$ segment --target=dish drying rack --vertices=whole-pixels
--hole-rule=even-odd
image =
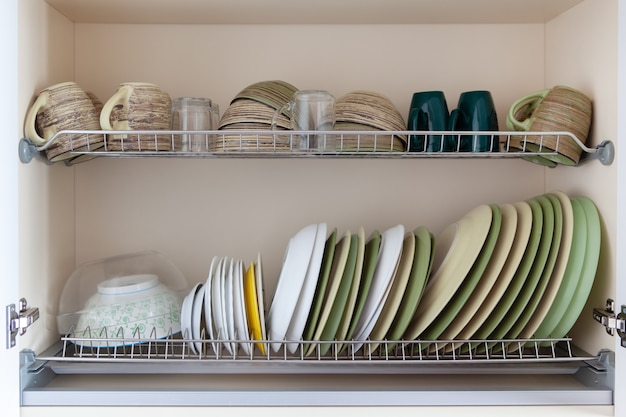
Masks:
[[[95,157],[190,157],[194,158],[237,157],[329,157],[402,158],[521,158],[533,156],[557,156],[564,140],[571,141],[582,150],[581,164],[596,159],[606,166],[613,162],[615,151],[612,141],[605,140],[595,147],[588,147],[577,137],[569,132],[468,131],[323,131],[231,130],[191,131],[160,130],[149,131],[64,130],[57,133],[45,144],[38,146],[27,138],[21,138],[18,149],[20,161],[27,163],[36,158],[48,163],[45,152],[55,146],[62,146],[72,157],[64,160],[67,165],[85,161]],[[398,144],[410,142],[410,137],[417,136],[440,142],[439,149],[443,149],[444,138],[452,139],[456,144],[456,149],[433,151],[406,149]],[[493,143],[499,143],[499,148],[481,152],[468,152],[460,149],[461,139],[470,136],[479,136]],[[295,144],[304,138],[306,142],[331,140],[336,144],[332,149],[322,150],[301,149]],[[201,150],[189,150],[183,143],[183,138],[191,136],[198,140]],[[555,145],[553,150],[543,145],[548,137]],[[537,150],[531,151],[527,144],[533,144]],[[517,142],[516,147],[512,146],[512,138]]]
[[[56,374],[107,373],[215,373],[264,374],[355,373],[359,374],[388,373],[417,374],[435,372],[483,372],[487,370],[498,373],[573,373],[584,363],[600,364],[606,360],[601,355],[593,356],[578,350],[571,342],[571,338],[549,339],[449,340],[289,341],[216,339],[208,340],[203,332],[197,340],[177,333],[163,338],[150,337],[124,336],[118,333],[119,337],[102,335],[94,338],[87,329],[84,335],[68,335],[37,357],[37,361],[46,361]]]

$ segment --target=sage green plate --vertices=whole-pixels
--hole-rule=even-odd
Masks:
[[[321,304],[321,311],[313,337],[310,341],[319,341],[330,317],[331,311],[340,286],[350,250],[351,244],[351,235],[348,230],[335,246],[335,253],[332,264],[329,278],[326,286],[326,290],[323,296]],[[306,355],[310,355],[318,345],[312,343],[306,352]]]
[[[379,231],[374,231],[370,237],[365,247],[365,253],[363,266],[361,280],[356,302],[349,329],[345,339],[349,341],[352,340],[353,335],[363,310],[364,305],[369,293],[379,253],[381,240],[382,237]]]
[[[303,335],[303,340],[306,341],[311,340],[314,334],[317,324],[327,286],[335,251],[337,230],[335,227],[326,241],[322,261],[320,272],[311,309],[308,316]]]
[[[349,239],[350,243],[349,249],[336,294],[333,301],[327,320],[319,338],[322,341],[330,341],[335,340],[335,338],[352,285],[357,258],[358,238],[358,234],[352,234]],[[333,344],[321,344],[319,348],[320,355],[324,356]]]
[[[425,226],[420,226],[413,231],[416,238],[415,254],[409,280],[395,318],[385,339],[392,341],[400,340],[409,324],[414,314],[427,282],[428,276],[430,275],[434,253],[434,237]]]
[[[586,197],[578,197],[574,199],[582,205],[585,212],[587,224],[587,243],[580,280],[572,298],[561,320],[552,332],[552,337],[560,338],[566,335],[571,329],[581,313],[585,305],[595,279],[600,255],[601,245],[601,226],[599,214],[595,205],[591,200]]]
[[[552,332],[561,320],[572,300],[572,298],[580,280],[587,247],[587,221],[583,207],[579,201],[575,200],[571,200],[573,219],[573,228],[572,243],[567,263],[562,282],[547,314],[535,332],[534,337],[538,339],[548,338],[552,338]]]
[[[536,311],[541,301],[552,278],[560,247],[562,238],[563,220],[562,208],[558,199],[554,194],[546,194],[545,197],[549,200],[548,205],[551,205],[553,210],[552,229],[551,237],[548,233],[549,225],[549,220],[544,222],[545,235],[542,232],[542,239],[547,240],[547,256],[543,265],[538,265],[537,271],[539,275],[536,287],[530,293],[530,298],[525,291],[520,295],[522,300],[527,299],[527,303],[522,309],[516,321],[506,334],[506,339],[514,339],[518,338]],[[548,208],[544,205],[544,219]],[[519,346],[512,346],[513,350]]]

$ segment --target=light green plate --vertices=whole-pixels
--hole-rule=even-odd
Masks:
[[[341,322],[337,331],[336,340],[341,341],[345,340],[349,328],[356,303],[361,282],[365,252],[365,232],[363,227],[360,228],[357,234],[358,240],[356,263],[351,287],[342,316]],[[343,347],[344,346],[340,346],[340,352]]]
[[[546,234],[542,234],[542,241],[544,237],[547,242],[547,256],[543,265],[538,265],[539,279],[536,286],[533,291],[528,291],[532,294],[527,299],[527,293],[523,293],[520,298],[528,300],[526,304],[522,309],[521,313],[516,321],[506,334],[506,339],[513,339],[518,338],[535,313],[544,296],[552,278],[562,239],[563,217],[561,205],[557,197],[553,194],[546,194],[545,197],[549,200],[548,204],[552,206],[553,211],[552,232],[551,237],[546,230]],[[550,210],[544,205],[544,230],[549,228],[549,220],[545,220],[545,214]]]
[[[499,205],[495,204],[491,204],[492,216],[492,220],[490,229],[479,254],[469,272],[463,280],[463,282],[438,316],[419,337],[421,340],[434,340],[438,338],[452,322],[468,300],[483,276],[497,243],[502,223],[502,211]]]
[[[480,278],[479,282],[469,298],[454,319],[438,337],[443,340],[453,340],[466,326],[486,301],[493,288],[502,272],[512,247],[516,233],[518,221],[517,209],[511,204],[505,204],[500,206],[501,212],[501,225],[495,246],[485,269]],[[449,345],[446,350],[451,350],[453,346]],[[529,207],[528,211],[530,215]]]
[[[570,303],[561,320],[552,332],[552,337],[559,338],[565,336],[571,329],[581,313],[584,307],[592,287],[596,274],[599,260],[601,245],[601,226],[599,214],[596,207],[592,201],[585,197],[578,197],[574,199],[582,205],[585,212],[587,224],[587,243],[583,265],[580,279]]]
[[[401,339],[414,314],[426,284],[431,269],[434,252],[433,249],[434,237],[425,226],[420,226],[413,231],[416,238],[416,243],[415,254],[409,280],[395,318],[385,339],[393,341]]]
[[[353,314],[348,332],[345,339],[349,341],[352,340],[353,335],[363,310],[371,285],[379,254],[381,239],[381,235],[379,231],[374,231],[370,237],[366,245],[362,272],[361,281]]]
[[[517,299],[520,292],[523,288],[534,264],[539,248],[541,242],[544,219],[542,207],[538,201],[539,197],[527,201],[532,211],[532,226],[528,244],[518,267],[510,283],[496,307],[489,317],[472,337],[472,339],[478,339],[482,340],[486,339],[495,332],[503,321],[508,318],[507,314]]]
[[[309,341],[313,337],[319,317],[328,281],[335,252],[337,229],[335,228],[327,239],[325,245],[320,272],[312,306],[307,321],[303,335],[303,341]]]
[[[572,298],[580,280],[586,251],[587,241],[587,221],[583,207],[579,201],[572,199],[570,203],[572,207],[573,219],[573,230],[572,243],[564,276],[561,284],[549,310],[542,322],[535,332],[534,337],[538,339],[548,338],[552,338],[552,332],[561,320],[572,300]]]
[[[333,301],[326,323],[321,333],[319,340],[324,341],[331,341],[335,339],[350,291],[354,277],[354,273],[356,264],[358,247],[358,234],[353,234],[350,238],[350,244],[349,249],[336,294]],[[332,344],[322,344],[320,347],[320,355],[325,355]]]

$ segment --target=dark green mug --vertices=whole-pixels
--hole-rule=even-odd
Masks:
[[[490,91],[479,90],[465,92],[460,95],[457,107],[450,113],[449,130],[458,131],[498,131],[498,122],[494,102]],[[499,152],[499,135],[459,135],[460,144],[458,146],[460,151],[465,152]]]
[[[443,91],[426,91],[413,93],[409,113],[407,127],[409,131],[444,131],[448,129],[449,119],[449,114],[447,104]],[[409,135],[409,151],[416,152],[430,152],[451,151],[455,149],[454,141],[452,137],[445,135]]]

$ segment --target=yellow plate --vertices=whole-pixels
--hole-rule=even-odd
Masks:
[[[262,340],[263,337],[259,312],[259,306],[257,298],[257,291],[256,287],[254,261],[247,270],[244,282],[244,300],[246,308],[246,315],[250,332],[253,340]],[[257,343],[257,346],[260,350],[262,354],[265,354],[265,349],[263,343]]]

